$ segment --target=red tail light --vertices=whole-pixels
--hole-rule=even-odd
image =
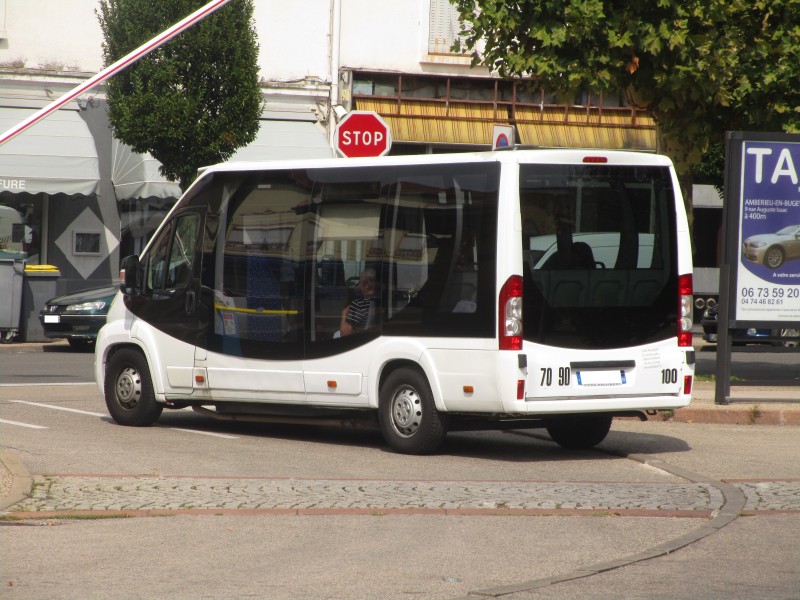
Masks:
[[[522,300],[523,280],[521,276],[513,275],[505,283],[500,292],[498,305],[499,311],[498,327],[499,331],[499,350],[522,350],[523,327],[522,316]]]
[[[691,330],[693,322],[693,283],[691,274],[679,275],[678,285],[679,289],[678,324],[678,342],[680,347],[692,347],[692,334]]]

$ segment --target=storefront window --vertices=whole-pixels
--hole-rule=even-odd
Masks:
[[[36,196],[29,194],[22,194],[0,193],[0,252],[13,253],[25,252],[28,264],[39,264],[41,255],[42,211],[43,200]]]

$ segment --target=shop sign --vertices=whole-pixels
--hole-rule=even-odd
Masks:
[[[0,191],[22,192],[26,191],[26,179],[20,179],[0,178]]]

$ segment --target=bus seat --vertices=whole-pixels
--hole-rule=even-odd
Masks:
[[[586,302],[585,297],[587,282],[576,276],[568,276],[560,274],[551,278],[551,285],[550,306],[553,308],[584,306]]]
[[[640,280],[631,282],[631,293],[630,306],[647,306],[653,303],[663,287],[658,280],[650,279],[638,279]]]
[[[607,278],[604,280],[595,281],[592,296],[593,304],[598,307],[614,307],[621,306],[624,299],[624,288],[623,284],[616,275],[614,278]]]

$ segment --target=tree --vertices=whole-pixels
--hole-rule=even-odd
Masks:
[[[473,64],[482,64],[507,77],[529,77],[535,86],[572,97],[579,91],[610,92],[623,95],[631,105],[647,109],[658,126],[659,150],[674,159],[688,208],[691,212],[691,166],[698,164],[712,141],[720,140],[725,129],[771,128],[791,130],[800,127],[800,26],[800,0],[658,0],[634,3],[609,0],[453,0],[464,26],[461,45],[471,50]]]
[[[183,190],[196,178],[198,168],[226,160],[239,148],[253,141],[258,130],[262,103],[258,74],[258,44],[254,25],[252,0],[234,0],[108,81],[107,88],[110,123],[115,136],[138,152],[148,152],[162,163],[161,173],[171,181],[178,181]],[[98,16],[104,37],[103,52],[106,65],[114,62],[205,4],[205,0],[160,0],[156,3],[137,0],[100,0]]]

